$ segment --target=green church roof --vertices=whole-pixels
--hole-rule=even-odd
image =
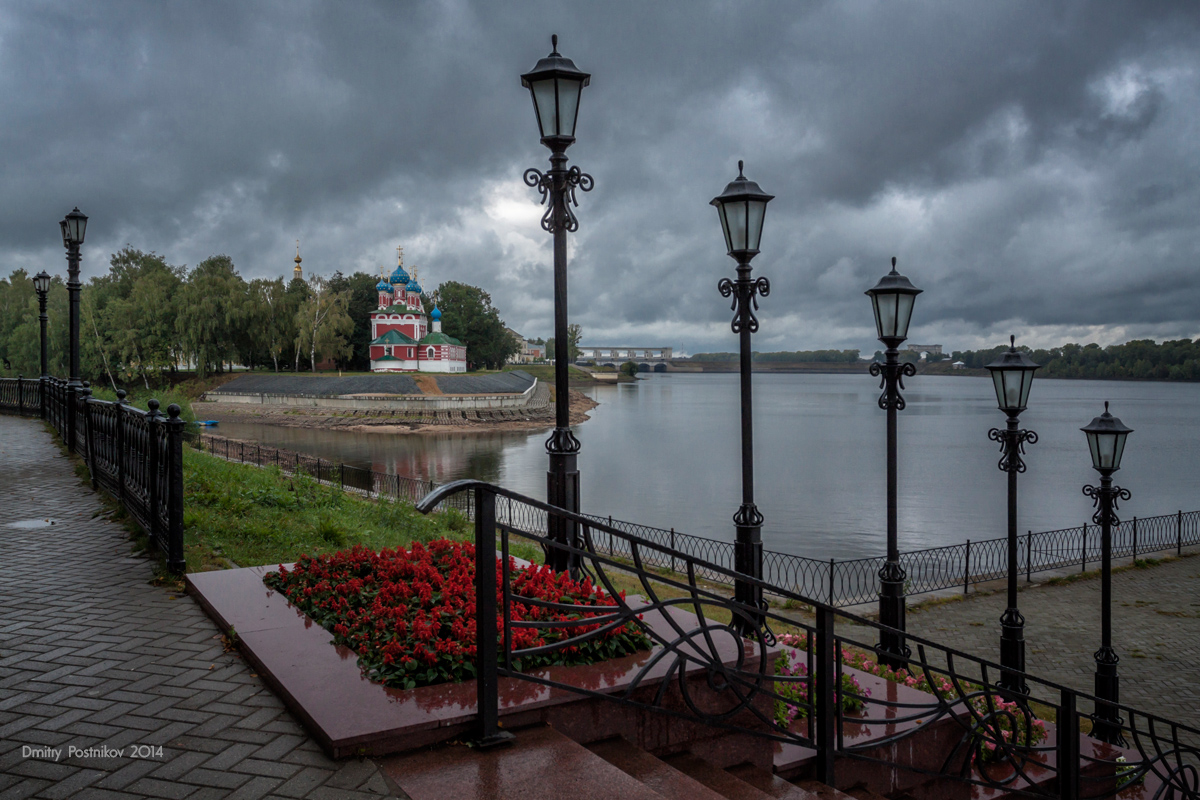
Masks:
[[[437,345],[441,344],[463,346],[462,342],[440,331],[438,332],[432,332],[428,334],[420,340],[419,344],[424,345],[428,344]]]
[[[376,361],[400,361],[403,360],[394,356],[386,355],[371,360]]]
[[[369,343],[372,345],[407,345],[416,344],[415,340],[403,333],[394,329],[386,332]]]

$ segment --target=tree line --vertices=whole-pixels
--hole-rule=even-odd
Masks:
[[[1044,377],[1186,381],[1200,380],[1200,340],[1180,339],[1157,343],[1152,340],[1134,340],[1118,345],[1103,347],[1095,343],[1084,345],[1072,343],[1049,349],[1033,349],[1021,347],[1033,361],[1042,366],[1037,375]],[[1005,345],[985,350],[954,351],[952,358],[971,368],[983,368],[1009,348]]]
[[[169,264],[163,256],[127,247],[111,256],[108,273],[83,284],[80,294],[80,357],[83,376],[115,386],[171,379],[179,370],[192,369],[202,377],[227,370],[235,365],[276,370],[315,370],[318,364],[332,362],[341,370],[369,370],[370,312],[377,308],[376,276],[360,272],[295,279],[243,279],[229,256],[215,255],[190,268]],[[448,281],[423,298],[427,312],[436,304],[443,311],[443,331],[466,344],[469,366],[498,368],[520,348],[508,333],[487,292],[466,284]],[[0,281],[0,367],[5,375],[34,377],[40,373],[38,302],[29,272],[19,269]],[[68,369],[68,297],[64,280],[55,275],[47,297],[49,374],[65,376]]]

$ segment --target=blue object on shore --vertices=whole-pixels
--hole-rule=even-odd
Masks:
[[[212,420],[206,421],[197,421],[197,425],[206,427],[211,426],[216,426],[219,424],[218,421]]]

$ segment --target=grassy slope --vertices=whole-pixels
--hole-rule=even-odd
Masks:
[[[234,464],[185,448],[184,466],[185,496],[185,553],[189,572],[225,567],[224,557],[243,567],[294,561],[299,555],[335,551],[360,543],[373,549],[401,546],[442,537],[464,540],[473,537],[473,526],[457,511],[422,516],[407,502],[371,501],[319,484],[305,475],[293,477],[283,475],[276,469]]]

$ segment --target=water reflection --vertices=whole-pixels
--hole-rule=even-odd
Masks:
[[[581,441],[582,503],[586,511],[722,539],[733,539],[732,515],[739,503],[738,375],[656,374],[638,384],[595,387],[586,392],[601,404],[576,432]],[[878,383],[865,375],[760,374],[755,376],[756,495],[766,519],[763,536],[768,548],[823,558],[878,555],[885,543],[885,414],[877,407]],[[1135,494],[1123,508],[1131,518],[1197,507],[1193,477],[1198,464],[1196,442],[1185,433],[1200,426],[1200,385],[1052,380],[1038,380],[1021,423],[1042,437],[1026,454],[1029,471],[1020,480],[1020,529],[1043,530],[1078,525],[1091,516],[1091,506],[1078,487],[1095,481],[1081,428],[1111,399],[1114,413],[1134,428],[1118,480]],[[986,432],[1005,423],[987,378],[917,376],[910,380],[900,424],[900,537],[905,550],[1005,535],[1006,482],[996,466],[1000,454]],[[363,467],[441,482],[469,477],[492,481],[538,498],[545,494],[545,431],[526,432],[407,434],[291,429],[262,425],[222,423],[219,433],[256,440]]]

